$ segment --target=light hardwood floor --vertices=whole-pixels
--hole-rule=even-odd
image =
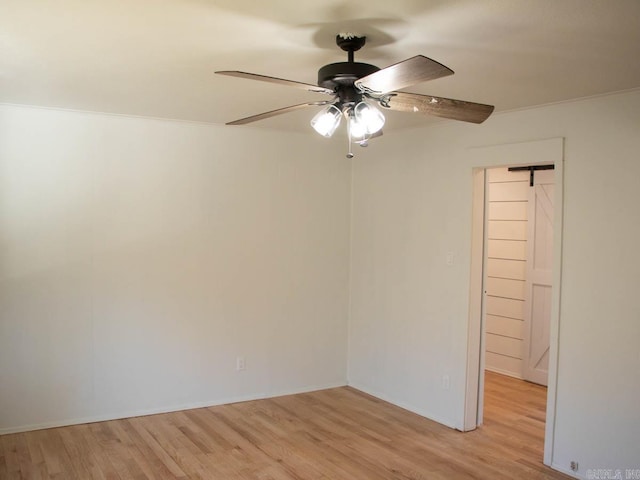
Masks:
[[[7,479],[209,479],[233,480],[240,479],[280,480],[299,479],[319,480],[446,479],[565,479],[570,478],[542,466],[545,388],[488,372],[486,382],[485,425],[473,432],[460,433],[347,387],[279,398],[171,413],[0,436],[0,479]]]

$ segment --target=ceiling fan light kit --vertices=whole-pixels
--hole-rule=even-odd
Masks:
[[[321,135],[327,137],[331,137],[339,126],[342,116],[342,112],[335,105],[331,104],[316,114],[310,122],[312,127]]]
[[[363,101],[354,106],[354,116],[359,122],[363,124],[367,134],[371,135],[376,133],[381,130],[384,125],[386,120],[382,112],[375,107]]]
[[[318,84],[314,85],[239,71],[218,71],[217,74],[239,77],[305,89],[312,92],[332,95],[332,100],[299,104],[229,122],[228,125],[239,125],[253,122],[310,106],[325,107],[312,118],[311,125],[321,136],[331,137],[340,125],[342,117],[346,119],[349,147],[347,158],[352,158],[351,146],[353,142],[366,147],[369,139],[381,135],[385,120],[384,114],[372,104],[376,103],[383,109],[434,115],[445,118],[481,124],[494,110],[494,106],[464,101],[397,91],[415,84],[453,74],[451,69],[433,60],[421,55],[416,56],[382,69],[376,66],[354,61],[354,53],[365,45],[366,37],[348,33],[336,35],[336,44],[348,54],[347,62],[332,63],[321,67],[318,72]]]

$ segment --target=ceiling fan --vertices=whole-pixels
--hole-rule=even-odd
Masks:
[[[318,72],[318,85],[304,83],[273,77],[238,71],[217,71],[216,74],[238,77],[283,85],[332,96],[331,100],[302,103],[228,122],[227,125],[242,125],[312,106],[325,106],[311,121],[312,127],[323,136],[331,137],[338,127],[342,118],[346,118],[349,143],[348,158],[352,158],[351,143],[367,146],[369,139],[381,135],[385,119],[383,113],[373,105],[378,104],[383,109],[426,114],[473,123],[482,123],[494,111],[494,106],[446,98],[403,92],[398,90],[429,80],[440,78],[454,73],[451,69],[425,56],[418,55],[382,69],[372,65],[354,61],[354,53],[365,45],[366,37],[347,33],[336,35],[336,44],[349,55],[347,62],[332,63],[321,67]]]

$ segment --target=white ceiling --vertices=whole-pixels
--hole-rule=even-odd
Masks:
[[[382,67],[421,53],[452,68],[457,74],[415,86],[408,91],[496,105],[497,112],[640,87],[640,0],[341,0],[308,2],[297,0],[4,0],[0,1],[0,102],[220,123],[293,104],[326,97],[271,84],[214,75],[215,70],[241,70],[316,84],[317,69],[324,64],[346,60],[345,54],[334,45],[337,32],[348,31],[368,35],[368,44],[356,55],[356,59]],[[313,111],[306,110],[255,123],[255,127],[306,130]],[[420,125],[438,120],[416,114],[389,112],[386,131]]]

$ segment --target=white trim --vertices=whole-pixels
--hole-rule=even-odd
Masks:
[[[229,126],[224,123],[202,120],[195,120],[158,116],[138,115],[126,113],[108,112],[67,108],[61,107],[24,104],[6,103],[0,102],[0,108],[6,107],[14,109],[20,109],[39,110],[62,113],[68,113],[82,115],[107,117],[127,119],[132,119],[147,120],[155,122],[188,125],[209,128],[213,127],[226,129],[235,127]],[[260,127],[249,125],[245,125],[242,129],[259,130],[266,132],[271,131]],[[309,132],[290,130],[286,134],[304,135],[308,135]],[[271,130],[274,133],[283,133],[276,130]]]
[[[564,150],[563,147],[563,138],[552,138],[534,141],[527,141],[515,143],[494,145],[468,148],[467,155],[472,167],[479,168],[488,168],[512,165],[525,165],[554,163],[558,170],[558,163],[562,162]]]
[[[114,420],[143,416],[167,413],[222,405],[298,394],[347,386],[346,382],[331,384],[312,386],[308,386],[297,389],[279,391],[268,394],[264,393],[234,397],[230,397],[218,400],[212,400],[200,402],[195,402],[171,406],[148,409],[143,409],[117,413],[98,415],[72,419],[66,419],[15,427],[0,428],[0,435],[16,433],[60,427],[90,423]]]
[[[492,116],[508,114],[515,112],[519,112],[560,105],[570,104],[595,99],[618,95],[622,95],[635,92],[640,91],[640,87],[634,87],[630,88],[608,92],[600,93],[568,99],[526,106],[505,110],[501,110],[498,112],[494,112]]]
[[[0,107],[6,106],[11,107],[46,110],[84,114],[91,114],[107,116],[140,119],[145,119],[197,125],[209,126],[228,127],[225,123],[216,122],[204,120],[194,120],[169,117],[129,114],[131,113],[104,112],[97,110],[87,110],[41,105],[0,102]],[[491,118],[510,114],[516,112],[520,112],[554,106],[567,104],[571,104],[610,96],[623,95],[640,91],[640,87],[634,87],[627,89],[619,90],[546,103],[531,105],[493,112]],[[402,131],[411,131],[451,124],[454,120],[434,116],[429,124],[422,126],[417,126],[406,128],[401,128]],[[308,135],[308,131],[285,130],[287,134]],[[259,130],[264,131],[265,129],[261,127],[249,126],[244,126],[243,129]],[[274,131],[282,133],[282,130],[277,129]]]
[[[472,238],[471,259],[471,276],[469,296],[469,319],[478,318],[482,321],[484,305],[483,301],[484,283],[483,272],[485,236],[484,226],[485,198],[485,169],[474,169],[473,174]],[[469,394],[469,392],[479,392],[483,390],[482,377],[474,373],[483,370],[484,362],[481,353],[484,347],[484,339],[482,335],[483,328],[471,328],[471,321],[468,333],[466,380],[466,393],[464,401],[465,408],[463,420],[463,431],[470,431],[475,429],[481,421],[478,417],[478,412],[482,412],[482,396]]]
[[[560,472],[573,478],[580,479],[586,479],[586,476],[580,474],[555,463],[554,463],[550,465],[550,467]]]
[[[553,444],[555,436],[558,370],[559,348],[559,335],[561,311],[562,265],[562,250],[564,199],[564,142],[561,138],[560,159],[554,162],[555,167],[554,174],[554,182],[556,186],[554,192],[554,222],[553,229],[554,233],[552,279],[552,301],[551,310],[549,362],[546,421],[545,427],[544,464],[551,466],[553,462]]]
[[[472,169],[471,173],[475,175],[476,170],[508,165],[528,165],[544,163],[551,163],[555,164],[556,188],[554,207],[554,233],[553,290],[550,332],[550,350],[544,452],[543,464],[558,469],[553,462],[553,449],[556,419],[558,352],[559,347],[558,340],[560,316],[562,243],[564,138],[552,138],[544,140],[471,148],[466,153]],[[468,387],[474,383],[468,377],[465,382],[467,386],[464,405],[465,424],[470,423],[473,417],[472,410],[475,405],[477,423],[479,399],[483,393],[481,384],[480,391]],[[482,321],[470,313],[482,310],[477,304],[479,296],[470,294],[468,338],[482,338]],[[469,348],[467,355],[467,376],[477,375],[480,379],[481,369],[481,360],[484,356],[482,350],[478,359]],[[478,285],[482,280],[477,278],[478,269],[473,267],[479,261],[472,258],[472,266],[470,274],[470,285]],[[472,251],[476,252],[479,248],[472,244]],[[471,240],[476,241],[480,238],[476,235]]]
[[[427,419],[441,424],[453,429],[457,429],[453,422],[449,419],[444,419],[433,414],[425,410],[416,408],[401,401],[399,401],[380,392],[371,389],[359,383],[349,383],[348,386],[398,407],[421,416]]]

